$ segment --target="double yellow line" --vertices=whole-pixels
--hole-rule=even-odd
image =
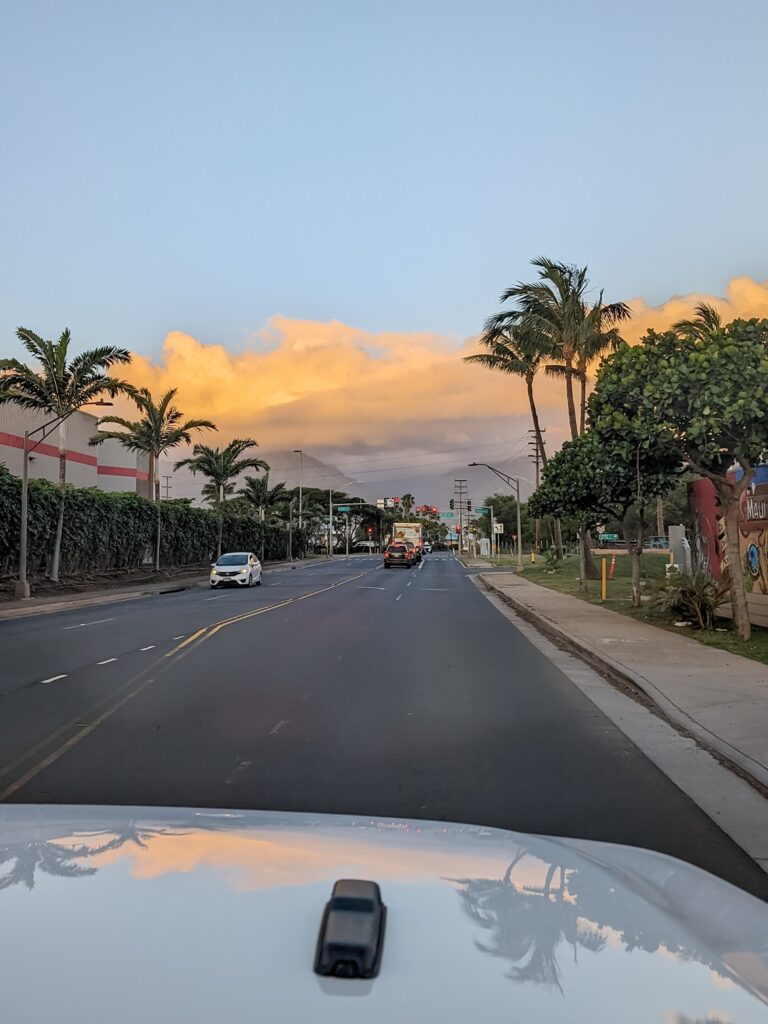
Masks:
[[[171,663],[164,663],[164,659],[186,655],[192,647],[210,638],[223,628],[332,590],[368,575],[372,569],[314,591],[221,620],[197,630],[161,659],[148,666],[119,686],[111,695],[84,711],[15,758],[12,762],[0,768],[0,779],[12,773],[15,768],[20,767],[36,754],[41,753],[58,739],[64,741],[0,791],[0,803],[6,800],[93,732],[171,667]]]

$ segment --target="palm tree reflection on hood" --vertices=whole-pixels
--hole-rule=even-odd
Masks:
[[[526,851],[520,851],[507,869],[502,879],[454,879],[461,887],[459,894],[467,914],[481,927],[493,934],[489,943],[476,940],[477,948],[512,962],[508,977],[521,982],[529,981],[562,990],[557,953],[558,946],[564,941],[571,947],[576,961],[579,948],[599,953],[605,946],[607,939],[603,930],[581,916],[568,891],[568,882],[573,872],[560,865],[549,864],[543,886],[518,885],[511,879],[514,868],[526,855]],[[555,878],[559,874],[559,884],[555,886]]]
[[[112,836],[106,841],[94,846],[83,844],[75,846],[65,845],[60,841],[44,840],[17,843],[0,846],[0,865],[12,864],[5,874],[0,874],[0,890],[19,884],[31,890],[35,886],[36,872],[40,871],[48,875],[64,878],[75,878],[93,875],[98,871],[97,867],[78,862],[102,853],[119,849],[129,843],[146,850],[148,841],[159,835],[184,835],[189,833],[174,830],[141,828],[132,820],[118,829],[86,834],[88,838]]]

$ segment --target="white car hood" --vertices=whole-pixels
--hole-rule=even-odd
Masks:
[[[675,1024],[768,1021],[768,906],[690,865],[655,853],[601,843],[545,838],[463,825],[311,815],[145,808],[46,807],[10,805],[0,808],[0,898],[2,1019],[10,1024],[120,1022],[324,1022],[503,1022],[509,1024],[612,1021]],[[376,880],[388,909],[381,973],[372,981],[323,980],[312,972],[318,926],[334,881],[342,877]]]

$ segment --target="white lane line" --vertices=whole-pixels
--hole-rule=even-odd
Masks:
[[[171,639],[176,640],[185,639],[183,638],[187,635],[183,634],[182,635],[176,636]]]
[[[420,588],[420,591],[425,592],[449,592],[449,588]]]
[[[143,653],[143,651],[147,651],[155,648],[156,645],[153,644],[142,648],[140,649]]]
[[[412,581],[407,581],[409,582],[405,585],[408,587],[410,587],[412,583]]]
[[[109,658],[98,662],[97,665],[102,666],[100,665],[105,665],[116,661],[118,659],[113,657],[114,658]]]
[[[402,598],[402,593],[396,596],[395,600],[398,601]]]
[[[276,735],[284,726],[288,724],[290,720],[280,720],[270,731],[269,735]]]
[[[67,678],[67,674],[60,674],[45,679],[40,682],[44,685],[52,683],[61,679]]]
[[[372,590],[383,591],[387,588],[382,587],[368,586],[359,586],[358,589],[365,589]]]
[[[205,600],[209,601],[221,599],[222,595],[216,595],[208,598]]]
[[[230,774],[224,780],[224,784],[232,784],[236,781],[236,777],[243,771],[250,767],[252,763],[250,760],[241,760]]]
[[[423,559],[419,564],[419,568],[418,571],[421,571],[423,568],[425,563]]]
[[[92,620],[94,621],[80,623],[76,625],[72,625],[67,627],[62,627],[63,631],[70,630],[77,628],[81,628],[87,626],[104,623],[110,621],[114,621],[114,617],[111,617],[100,620]]]

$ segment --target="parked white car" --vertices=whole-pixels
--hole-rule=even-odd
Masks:
[[[220,586],[236,585],[250,587],[254,584],[261,585],[262,579],[262,566],[256,555],[251,552],[235,552],[222,554],[211,567],[210,580],[210,587],[214,589]]]

